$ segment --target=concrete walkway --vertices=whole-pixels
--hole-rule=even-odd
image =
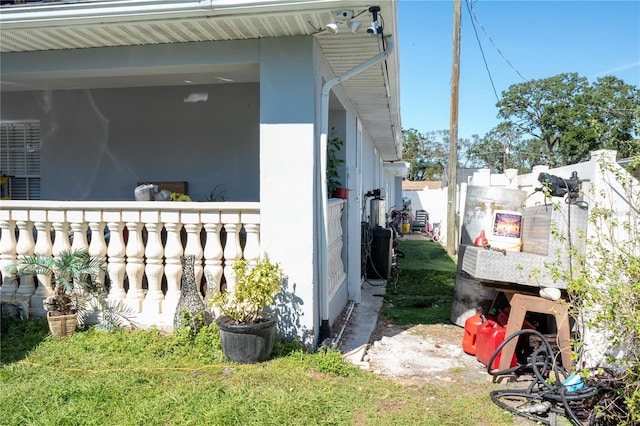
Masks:
[[[356,364],[361,362],[366,352],[367,347],[370,342],[371,336],[377,324],[378,318],[383,302],[386,286],[385,280],[367,280],[362,284],[361,303],[355,304],[346,325],[344,332],[340,340],[340,350],[344,354],[346,359]],[[414,233],[402,236],[398,240],[428,240],[427,235],[420,233]]]
[[[348,322],[346,330],[341,339],[341,352],[347,353],[368,344],[371,336],[376,326],[380,310],[383,302],[385,291],[385,280],[369,280],[362,285],[361,302],[355,305]]]

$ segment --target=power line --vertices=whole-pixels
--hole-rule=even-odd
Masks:
[[[506,57],[499,48],[493,40],[491,36],[488,32],[484,27],[477,17],[473,9],[473,4],[471,0],[467,0],[467,7],[472,18],[472,23],[474,19],[480,26],[487,37],[491,43],[495,48],[500,55],[506,62],[517,74],[524,81],[528,81],[528,79],[524,77]],[[474,29],[475,31],[475,24]]]
[[[467,0],[466,4],[469,15],[470,15],[472,26],[474,30],[475,36],[479,46],[485,67],[493,89],[497,103],[500,100],[490,71],[488,65],[482,45],[478,36],[478,34],[470,7],[471,0]]]

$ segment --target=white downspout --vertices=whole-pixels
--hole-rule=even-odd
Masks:
[[[387,49],[339,76],[327,81],[323,86],[321,92],[321,119],[320,126],[321,132],[319,145],[316,149],[316,153],[320,166],[316,171],[319,175],[317,182],[321,190],[316,192],[322,200],[316,200],[317,224],[319,243],[317,249],[320,267],[319,272],[321,319],[319,343],[330,337],[329,312],[328,266],[328,229],[327,225],[328,197],[326,183],[326,161],[329,120],[329,97],[331,89],[336,85],[355,76],[387,58],[393,51],[394,45],[392,37],[387,37]]]

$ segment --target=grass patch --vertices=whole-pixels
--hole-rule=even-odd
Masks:
[[[456,264],[443,248],[440,244],[431,241],[409,240],[399,241],[399,248],[405,253],[405,257],[400,259],[400,269],[404,271],[412,270],[452,272],[455,274],[456,270]]]
[[[398,270],[394,271],[394,276],[386,290],[384,305],[381,312],[388,320],[395,324],[429,324],[444,323],[449,321],[455,285],[456,264],[439,243],[420,241],[399,241],[399,248],[405,253],[405,257],[400,259]]]
[[[343,362],[342,355],[336,351],[309,353],[296,343],[278,343],[272,361],[253,365],[239,365],[224,361],[219,345],[217,329],[213,325],[197,334],[183,333],[166,335],[156,330],[105,333],[93,330],[79,332],[68,338],[47,338],[26,339],[34,345],[28,350],[19,344],[20,334],[27,330],[39,337],[46,331],[46,322],[30,320],[7,323],[2,335],[3,354],[0,369],[0,406],[5,407],[0,425],[202,425],[453,425],[504,424],[507,418],[497,407],[470,413],[472,404],[492,405],[485,394],[471,399],[453,398],[425,386],[409,387],[395,384]]]
[[[403,425],[450,426],[514,424],[514,417],[502,411],[490,401],[486,383],[466,383],[462,386],[400,385],[345,363],[338,351],[308,353],[300,344],[277,342],[272,360],[254,365],[239,365],[225,361],[220,346],[218,331],[214,324],[196,333],[185,330],[170,335],[154,330],[105,333],[91,329],[66,338],[53,338],[48,335],[46,320],[11,321],[3,319],[0,352],[0,406],[4,407],[0,425],[184,425],[361,425],[374,426]],[[449,315],[455,275],[455,265],[438,244],[406,241],[400,244],[408,256],[401,260],[401,270],[395,283],[387,286],[385,314],[413,324],[445,322]]]
[[[36,347],[49,336],[48,324],[46,318],[42,318],[38,319],[34,318],[29,321],[15,321],[9,318],[4,317],[0,319],[0,332],[2,337],[0,340],[0,364],[6,363],[22,359],[31,350]]]

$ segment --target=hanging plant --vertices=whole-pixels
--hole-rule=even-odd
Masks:
[[[339,168],[345,161],[337,157],[337,152],[341,150],[345,142],[341,139],[336,137],[329,140],[327,146],[327,168],[326,172],[327,186],[327,193],[330,198],[337,188],[343,187],[342,183],[339,179]]]

